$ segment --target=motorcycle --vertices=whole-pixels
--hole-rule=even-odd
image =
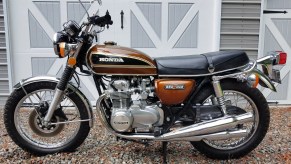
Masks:
[[[280,71],[272,66],[286,64],[287,54],[283,52],[271,52],[267,55],[255,61],[250,60],[244,51],[226,51],[212,52],[198,55],[162,57],[153,59],[140,51],[120,46],[113,42],[105,42],[104,45],[93,44],[94,38],[107,27],[114,24],[108,11],[105,16],[100,17],[96,14],[92,16],[88,16],[88,20],[80,25],[74,21],[70,20],[63,25],[63,30],[56,33],[53,40],[55,54],[60,58],[67,58],[67,63],[61,78],[42,76],[33,77],[22,80],[14,86],[14,89],[6,103],[4,111],[4,118],[5,126],[9,135],[16,144],[25,150],[33,154],[42,155],[75,150],[83,143],[93,125],[94,117],[92,107],[87,97],[79,90],[80,86],[79,76],[92,76],[99,96],[95,106],[99,120],[108,131],[119,139],[142,143],[157,141],[163,142],[164,152],[169,141],[189,141],[196,149],[210,158],[219,159],[239,158],[247,154],[257,147],[263,139],[267,132],[270,120],[270,114],[268,104],[264,96],[257,87],[259,84],[276,92],[274,82],[280,83]],[[100,32],[92,30],[94,26],[99,26]],[[262,66],[262,70],[257,69],[258,64]]]

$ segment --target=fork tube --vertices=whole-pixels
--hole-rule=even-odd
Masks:
[[[63,96],[64,96],[67,85],[71,78],[74,72],[75,68],[75,66],[73,65],[67,65],[64,71],[60,80],[57,85],[57,87],[54,96],[50,105],[47,113],[43,121],[44,125],[47,126],[52,117],[54,112],[58,105],[61,101]],[[79,42],[76,50],[73,56],[71,56],[77,59],[77,58],[81,50],[84,43],[82,40],[81,42]],[[86,27],[85,32],[87,35],[92,29],[93,25],[90,25]]]
[[[54,112],[58,105],[61,101],[64,95],[66,87],[72,76],[75,68],[70,68],[72,67],[67,66],[64,71],[60,80],[57,85],[57,87],[54,96],[50,105],[47,113],[43,121],[44,121],[44,125],[47,126],[52,117]]]

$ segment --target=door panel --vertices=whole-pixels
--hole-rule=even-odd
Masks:
[[[287,52],[288,56],[286,66],[277,66],[277,68],[281,70],[281,74],[282,84],[276,84],[277,92],[272,92],[268,89],[262,89],[263,94],[267,97],[268,101],[273,102],[278,102],[281,104],[290,104],[290,100],[291,96],[290,91],[290,75],[289,77],[290,71],[291,61],[290,57],[291,53],[291,36],[290,32],[291,26],[291,4],[289,0],[263,0],[263,10],[274,11],[287,11],[287,14],[281,13],[272,13],[262,14],[262,20],[260,36],[260,48],[259,57],[261,57],[265,54],[270,51],[282,51]]]
[[[117,7],[114,9],[118,11],[119,16],[117,19],[115,29],[118,34],[116,37],[118,44],[138,49],[146,53],[152,57],[166,56],[193,55],[213,51],[217,51],[219,48],[220,32],[220,23],[221,1],[205,0],[201,1],[197,0],[181,0],[177,1],[171,0],[150,0],[148,1],[134,0],[121,1],[115,2]],[[120,12],[124,10],[124,27],[122,30],[120,23]]]
[[[76,0],[65,0],[59,1],[55,0],[23,1],[12,0],[8,2],[10,7],[9,13],[10,15],[10,20],[12,47],[13,74],[15,79],[14,84],[22,79],[33,76],[44,75],[60,76],[64,68],[67,59],[59,59],[54,54],[52,40],[54,33],[62,29],[62,24],[68,20],[74,20],[80,23],[87,19],[84,9],[81,6]],[[97,98],[97,92],[93,89],[86,89],[89,88],[95,88],[93,81],[91,77],[82,77],[81,90],[84,91],[87,96],[93,100]],[[96,13],[98,11],[99,7],[97,3],[92,4],[88,1],[84,1],[84,5],[90,14]]]
[[[105,41],[116,41],[119,45],[131,47],[144,51],[152,57],[163,56],[186,55],[202,53],[219,50],[220,30],[220,16],[221,0],[119,0],[104,0],[101,7],[96,2],[91,4],[89,0],[84,0],[84,5],[90,15],[97,12],[102,17],[108,9],[114,22],[113,26],[101,33],[98,42],[102,43]],[[8,0],[11,32],[13,70],[14,84],[23,79],[31,76],[44,75],[55,75],[60,76],[67,59],[57,59],[54,53],[52,46],[53,34],[62,29],[62,24],[68,20],[75,20],[80,23],[88,19],[85,12],[77,0],[28,0],[24,1],[14,0]],[[91,77],[81,77],[81,88],[92,100],[97,98],[97,92]],[[121,11],[124,11],[123,30],[121,27]]]

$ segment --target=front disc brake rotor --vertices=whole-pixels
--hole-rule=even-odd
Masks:
[[[42,137],[52,137],[58,135],[64,128],[64,124],[52,125],[46,126],[48,127],[43,126],[41,119],[38,115],[34,109],[30,114],[29,119],[29,125],[32,131],[38,135]],[[52,123],[60,122],[63,119],[61,119],[57,116],[53,116],[51,120]]]

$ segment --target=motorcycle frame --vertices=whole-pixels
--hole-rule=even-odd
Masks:
[[[192,112],[192,105],[196,106],[198,104],[191,104],[197,95],[205,85],[209,85],[211,88],[211,81],[214,91],[216,97],[223,97],[223,92],[220,86],[220,80],[228,78],[237,79],[238,81],[242,81],[246,80],[247,73],[255,73],[260,77],[260,82],[272,90],[276,92],[276,89],[268,76],[267,76],[259,70],[255,68],[257,64],[256,62],[250,62],[246,67],[238,72],[234,72],[229,74],[221,74],[203,77],[204,76],[193,78],[194,80],[200,81],[197,86],[190,94],[183,105],[181,110],[177,113],[171,121],[165,128],[165,130],[169,129],[181,115],[186,112]],[[44,82],[42,81],[52,82],[57,84],[61,81],[55,77],[45,76],[39,76],[30,78],[21,81],[14,86],[14,89],[18,90],[21,89],[26,93],[25,86],[32,83],[37,82]],[[89,121],[90,127],[93,127],[93,122],[94,118],[93,117],[92,106],[86,96],[76,87],[72,83],[68,83],[67,89],[73,90],[82,100],[86,107],[86,111],[88,112],[89,117],[87,120]],[[106,88],[102,82],[100,82],[102,76],[94,74],[92,74],[99,96],[103,94],[102,90],[106,90]],[[222,109],[223,114],[226,115],[225,109]],[[217,85],[213,85],[215,81]],[[58,97],[60,96],[55,96]]]
[[[43,125],[48,125],[55,109],[61,97],[65,94],[65,90],[69,87],[74,88],[73,84],[69,84],[69,80],[71,79],[72,75],[76,68],[76,67],[80,67],[81,72],[92,75],[99,95],[100,97],[102,94],[102,90],[105,92],[106,88],[102,82],[100,81],[102,76],[93,73],[89,71],[84,71],[82,68],[83,65],[87,66],[84,60],[83,60],[86,53],[86,47],[92,45],[92,36],[91,31],[93,27],[93,24],[89,23],[85,24],[86,27],[82,34],[83,39],[76,45],[76,48],[69,58],[77,60],[77,65],[68,63],[66,68],[60,80],[52,80],[57,83],[56,93],[53,98],[52,102],[44,119],[43,120]],[[244,68],[238,68],[234,70],[225,70],[225,72],[219,72],[213,73],[209,75],[204,76],[202,75],[194,77],[182,77],[185,78],[198,79],[202,79],[198,87],[194,89],[188,97],[185,104],[182,104],[183,108],[176,116],[180,116],[184,112],[190,109],[193,104],[191,103],[195,98],[205,84],[212,82],[213,89],[216,97],[224,115],[226,115],[226,108],[224,102],[223,92],[220,85],[220,80],[227,78],[235,78],[241,81],[246,81],[246,75],[252,71],[257,74],[262,82],[273,91],[277,91],[276,90],[269,77],[268,77],[261,72],[255,68],[256,64],[255,61],[250,63]],[[26,92],[23,86],[34,80],[30,79],[26,80],[26,82],[21,82],[15,85],[21,88]],[[88,100],[81,91],[78,91],[79,95],[84,100],[83,102],[88,106],[92,106],[88,104]],[[87,107],[87,110],[90,116],[89,120],[92,119],[92,107]],[[51,79],[44,77],[37,77],[38,80],[34,81],[43,81],[40,79],[51,81]],[[259,59],[260,63],[264,61],[270,60],[270,58],[266,58],[262,59]],[[169,126],[174,123],[177,117],[173,116],[175,117],[172,122]],[[155,78],[159,78],[158,74]],[[90,124],[93,125],[92,120]],[[238,70],[240,72],[234,72]]]
[[[204,86],[208,85],[210,88],[212,83],[213,90],[215,94],[215,97],[217,97],[219,101],[224,102],[223,91],[221,88],[220,83],[221,80],[228,78],[239,79],[246,79],[245,77],[246,75],[254,70],[257,64],[256,61],[252,61],[238,72],[234,72],[230,74],[208,76],[204,77],[203,76],[194,78],[195,77],[190,78],[192,79],[192,78],[199,81],[197,87],[192,90],[185,102],[185,104],[182,104],[182,108],[180,107],[179,106],[180,110],[174,115],[172,115],[172,110],[176,108],[177,107],[172,107],[166,108],[168,107],[161,105],[164,110],[164,112],[168,109],[170,113],[172,118],[169,124],[165,124],[163,131],[165,132],[169,130],[170,127],[174,125],[174,124],[179,118],[183,113],[192,113],[193,111],[193,106],[199,105],[201,104],[194,104],[192,103],[195,99],[198,94],[200,93]],[[100,82],[102,76],[94,74],[93,77],[99,96],[103,96],[104,95],[102,91],[100,90],[106,90],[106,87],[102,84],[104,83]],[[223,102],[222,104],[219,104],[221,108],[223,116],[227,116],[226,109],[226,107]],[[273,84],[268,79],[267,81],[263,78],[262,78],[267,85],[273,86]],[[98,106],[97,104],[96,106],[97,110],[101,110]],[[184,77],[189,79],[190,77]],[[101,112],[100,114],[106,114]],[[107,120],[108,121],[106,117],[103,118]],[[105,125],[109,127],[111,126],[109,125]],[[259,71],[260,70],[256,70],[256,72]]]
[[[245,77],[247,73],[257,73],[262,83],[275,92],[276,90],[273,84],[268,76],[267,76],[259,70],[255,68],[256,64],[256,62],[252,62],[247,66],[239,72],[230,74],[220,75],[216,75],[203,77],[197,77],[194,79],[200,81],[197,86],[190,94],[183,105],[181,110],[174,116],[176,116],[167,127],[166,129],[167,129],[172,125],[174,124],[181,114],[187,112],[191,112],[192,106],[197,104],[192,104],[193,101],[197,95],[205,85],[209,85],[210,87],[211,82],[215,81],[219,81],[226,78],[231,78],[241,80],[246,78],[243,77]],[[14,89],[19,90],[19,89],[23,89],[26,94],[25,86],[32,83],[37,82],[44,82],[42,81],[52,82],[57,84],[61,81],[55,77],[45,76],[39,76],[30,78],[21,81],[14,86]],[[76,93],[83,101],[86,107],[86,111],[88,112],[89,118],[88,118],[90,125],[90,127],[93,127],[93,120],[94,120],[92,112],[92,106],[86,96],[76,87],[73,84],[69,83],[67,87],[68,90],[68,88],[76,92]],[[102,82],[100,82],[102,76],[94,74],[92,74],[99,96],[103,94],[102,90],[106,90],[106,88]],[[215,93],[223,93],[221,89],[220,84],[218,85],[212,85]],[[216,94],[216,97],[219,96],[221,97],[223,95]],[[224,111],[223,112],[225,115]]]

